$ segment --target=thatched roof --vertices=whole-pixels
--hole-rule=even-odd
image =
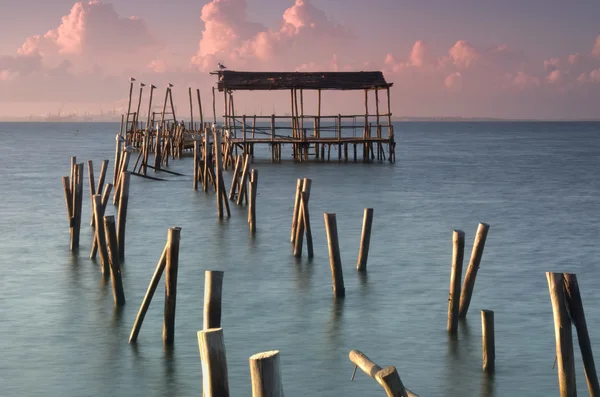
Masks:
[[[315,90],[319,89],[328,90],[357,90],[383,88],[391,87],[393,83],[387,83],[381,71],[355,72],[242,72],[225,70],[214,73],[219,75],[218,91],[229,90],[281,90],[298,89]]]

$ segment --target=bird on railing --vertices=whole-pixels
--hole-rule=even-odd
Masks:
[[[218,65],[219,69],[225,69],[228,68],[219,62]]]

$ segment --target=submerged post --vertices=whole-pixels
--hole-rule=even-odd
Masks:
[[[448,302],[448,311],[447,330],[451,333],[456,333],[458,326],[458,319],[462,271],[464,255],[464,245],[465,233],[459,230],[453,230],[453,247],[452,262],[450,284],[450,290]]]
[[[345,297],[345,290],[342,269],[341,259],[339,247],[336,218],[336,213],[325,213],[324,216],[325,223],[328,242],[328,246],[330,262],[330,267],[332,275],[333,292],[335,297]]]
[[[366,208],[364,211],[363,223],[361,239],[357,267],[357,271],[366,271],[367,267],[367,261],[370,244],[370,239],[372,226],[373,216],[373,208]]]
[[[174,340],[176,302],[177,286],[178,264],[179,252],[180,234],[181,228],[177,227],[169,228],[166,251],[166,267],[165,290],[164,320],[163,327],[163,340],[165,344],[173,344]]]

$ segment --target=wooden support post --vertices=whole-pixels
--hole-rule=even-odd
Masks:
[[[366,208],[364,211],[363,224],[361,238],[358,261],[357,266],[357,271],[366,271],[367,267],[367,261],[370,244],[370,239],[372,227],[373,215],[373,208]]]
[[[303,226],[306,233],[307,243],[307,248],[308,258],[314,258],[313,242],[312,235],[312,230],[310,224],[310,218],[308,204],[310,194],[307,192],[302,192],[301,197],[301,207],[300,212],[301,210],[302,216]]]
[[[250,178],[250,191],[248,203],[248,222],[250,225],[250,233],[256,233],[256,193],[258,186],[258,171],[253,169]]]
[[[142,83],[140,83],[140,89],[139,93],[137,110],[135,116],[135,124],[134,122],[135,128],[133,128],[134,131],[137,130],[137,125],[139,117],[141,104],[142,100],[143,92],[143,87],[146,86]]]
[[[215,156],[215,182],[217,205],[218,218],[221,219],[223,218],[223,203],[225,200],[225,204],[229,209],[226,194],[224,190],[224,184],[222,181],[222,160],[221,151],[220,136],[220,132],[217,128],[213,128],[213,132]]]
[[[102,208],[102,213],[104,213],[113,185],[108,183],[102,194],[101,204]],[[96,256],[98,248],[98,243],[97,236],[94,232],[91,254],[90,252],[90,259],[94,259]],[[92,201],[92,208],[94,211],[93,202],[93,198]],[[95,222],[95,212],[94,214],[94,224]]]
[[[290,242],[294,243],[296,236],[296,232],[298,220],[300,208],[301,193],[303,189],[303,185],[304,181],[300,178],[298,178],[297,183],[295,199],[293,216],[292,221],[292,225]]]
[[[257,353],[249,358],[252,388],[252,397],[283,397],[284,395],[279,362],[279,350]]]
[[[100,173],[96,189],[95,188],[94,194],[103,194],[104,184],[109,160],[106,159],[102,161],[102,163]],[[92,211],[92,215],[90,223],[90,226],[94,227],[95,225],[95,219],[93,213],[93,208]],[[93,200],[93,195],[92,198]]]
[[[100,255],[101,264],[102,268],[102,272],[107,278],[110,273],[110,266],[105,236],[103,217],[104,217],[104,208],[102,205],[102,196],[98,195],[94,195],[93,200],[93,204],[95,221],[96,225],[95,230],[95,237]]]
[[[193,144],[193,191],[197,191],[198,187],[199,173],[199,155],[198,151],[199,151],[198,141],[195,140]]]
[[[123,157],[121,162],[120,167],[119,173],[117,179],[117,184],[114,186],[115,190],[113,198],[113,205],[117,205],[119,201],[122,185],[123,177],[122,179],[122,174],[127,171],[130,158],[131,152],[130,148],[126,148],[121,156]]]
[[[460,297],[462,271],[464,255],[464,241],[465,233],[459,230],[453,230],[453,247],[452,262],[450,282],[450,290],[448,302],[448,310],[447,331],[451,333],[456,333],[458,326],[458,317]]]
[[[494,319],[494,312],[490,310],[481,310],[482,328],[482,366],[484,371],[489,372],[493,372],[495,368],[495,342]]]
[[[125,297],[122,282],[120,267],[120,262],[118,256],[118,248],[116,230],[114,216],[104,216],[104,227],[107,246],[108,257],[109,257],[111,281],[115,306],[123,306],[125,303]]]
[[[148,106],[148,110],[146,126],[146,130],[152,129],[151,120],[152,106],[153,92],[156,87],[153,85],[151,85],[150,89],[150,93]]]
[[[123,172],[121,176],[122,180],[121,183],[121,188],[119,201],[118,214],[117,237],[118,241],[118,245],[119,259],[122,261],[125,257],[125,239],[126,221],[128,204],[130,177],[131,176],[130,172]]]
[[[366,374],[377,381],[385,389],[388,396],[399,396],[418,397],[416,394],[403,386],[396,369],[392,366],[383,369],[378,365],[372,361],[362,352],[357,350],[350,350],[349,357],[350,361],[354,363],[356,367],[361,369]],[[406,394],[402,394],[402,390],[404,390]]]
[[[174,341],[176,302],[177,286],[178,265],[180,238],[180,234],[181,228],[177,227],[173,227],[169,229],[167,242],[166,257],[165,297],[163,331],[162,337],[165,344],[171,345]]]
[[[88,166],[88,176],[90,195],[90,200],[93,200],[93,197],[96,193],[96,189],[94,177],[93,162],[92,160],[88,160],[87,164]],[[94,220],[93,212],[93,208],[92,210],[91,219],[91,223],[90,223],[92,227],[94,225],[93,218]]]
[[[200,129],[204,128],[203,127],[204,122],[203,117],[203,112],[201,98],[200,91],[198,88],[196,91],[197,95],[197,99],[199,108],[200,118]]]
[[[130,80],[130,86],[128,102],[128,108],[126,117],[125,130],[125,135],[127,132],[127,128],[129,120],[129,117],[131,110],[132,95],[133,89],[133,83],[134,79]]]
[[[129,343],[136,343],[143,321],[161,277],[166,265],[166,260],[168,245],[166,245],[159,260],[152,278],[139,310],[130,335]]]
[[[121,139],[122,139],[118,133],[115,138],[116,142],[115,153],[114,172],[113,179],[113,186],[116,186],[120,168],[121,162]]]
[[[232,179],[232,183],[230,188],[229,197],[228,195],[229,200],[234,200],[239,189],[241,173],[242,161],[242,156],[238,155],[236,158],[233,176]]]
[[[244,167],[242,173],[239,189],[237,201],[237,205],[242,205],[244,201],[244,198],[246,198],[246,203],[248,203],[248,191],[247,193],[248,180],[250,169],[250,155],[245,153],[244,158]]]
[[[381,136],[380,122],[379,103],[378,93],[379,89],[375,89],[375,95],[376,115],[376,123],[377,129],[376,127],[377,134],[377,138],[380,138]]]
[[[209,129],[204,127],[204,133],[203,156],[203,188],[206,193],[208,190],[208,180],[209,164],[212,160],[211,151],[209,148],[210,141],[209,134]],[[213,95],[214,93],[214,86],[213,88]]]
[[[213,328],[198,332],[198,340],[202,370],[203,388],[203,397],[229,397],[229,391],[227,365],[224,337],[222,328]]]
[[[330,267],[332,275],[333,292],[336,298],[345,296],[345,292],[341,259],[339,247],[336,218],[336,213],[325,213],[324,216],[326,231],[328,242],[328,246],[330,262]]]
[[[312,180],[304,177],[302,185],[302,191],[300,195],[300,206],[297,219],[297,224],[294,241],[294,257],[302,257],[302,251],[303,239],[305,231],[305,225],[304,214],[308,209],[308,203],[310,195]]]
[[[205,271],[204,305],[203,312],[203,329],[206,330],[213,328],[221,328],[222,297],[222,287],[224,275],[224,271]]]
[[[564,273],[565,287],[566,297],[570,316],[575,326],[585,372],[588,389],[591,397],[600,397],[600,388],[597,374],[590,340],[581,297],[576,274]]]
[[[76,164],[74,168],[74,189],[72,192],[73,208],[73,220],[72,235],[70,249],[72,252],[79,248],[81,221],[82,212],[83,192],[83,163],[79,164]]]
[[[212,100],[213,108],[213,115],[214,123],[215,125],[217,121],[216,114],[216,104],[215,91],[215,87],[212,87],[212,96],[213,102]]]
[[[469,307],[477,273],[480,265],[488,232],[490,225],[481,222],[478,227],[475,239],[469,264],[466,273],[463,287],[460,298],[459,317],[465,317]]]
[[[564,277],[562,273],[555,273],[547,272],[546,274],[550,293],[554,322],[556,349],[556,354],[558,366],[558,374],[560,393],[560,397],[574,397],[577,395],[576,390],[576,382],[574,360],[574,355],[572,343],[572,334],[571,323],[566,302],[564,282]]]

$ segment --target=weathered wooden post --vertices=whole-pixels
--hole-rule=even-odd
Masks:
[[[298,178],[297,183],[295,199],[293,216],[292,221],[292,226],[290,242],[294,243],[295,239],[298,219],[300,207],[301,193],[303,189],[303,179]]]
[[[453,230],[453,247],[452,262],[450,284],[450,292],[448,302],[448,313],[447,330],[451,333],[456,333],[458,326],[458,319],[462,271],[464,255],[464,245],[465,233],[459,230]]]
[[[195,140],[193,144],[193,164],[194,162],[193,171],[193,191],[197,191],[198,187],[199,173],[199,155],[198,151],[199,149],[198,145],[198,141]]]
[[[101,204],[101,213],[104,214],[105,209],[108,202],[113,185],[110,183],[108,183],[102,193]],[[97,253],[98,247],[98,243],[97,236],[94,231],[92,247],[90,255],[90,259],[95,259]],[[92,198],[92,209],[94,212],[94,202]],[[95,223],[95,212],[94,214],[94,225]]]
[[[300,194],[300,204],[297,219],[296,235],[294,239],[294,257],[302,257],[302,250],[303,240],[305,229],[305,219],[304,214],[308,209],[308,203],[310,196],[312,180],[304,177],[302,190]],[[312,240],[310,243],[312,249]]]
[[[83,194],[83,163],[75,164],[74,177],[73,206],[73,219],[74,217],[73,233],[71,243],[71,252],[79,248],[80,233],[81,225],[82,210]]]
[[[355,364],[355,369],[359,368],[369,376],[377,381],[384,389],[389,397],[418,397],[415,393],[404,387],[402,383],[395,367],[391,366],[382,369],[379,365],[372,361],[363,353],[357,350],[351,350],[349,354],[350,361]],[[353,374],[352,381],[354,378]]]
[[[117,180],[119,176],[119,173],[121,165],[121,143],[122,143],[124,139],[119,135],[121,134],[117,134],[115,137],[116,142],[115,153],[114,171],[113,180],[113,186],[117,186]]]
[[[257,189],[258,175],[258,171],[252,168],[250,181],[249,186],[249,195],[248,216],[248,220],[251,234],[252,233],[253,235],[256,231],[256,203]]]
[[[280,370],[279,355],[279,351],[275,350],[255,354],[249,358],[252,388],[252,397],[283,397],[284,395]]]
[[[173,344],[174,340],[177,285],[178,265],[180,238],[180,234],[181,228],[177,227],[173,227],[169,229],[167,242],[166,255],[166,267],[165,290],[164,320],[163,327],[163,340],[165,344]]]
[[[240,183],[237,201],[237,205],[242,205],[244,201],[244,197],[246,199],[246,203],[248,203],[248,199],[247,184],[250,171],[250,154],[244,154],[243,168]]]
[[[234,171],[232,179],[232,183],[230,188],[229,197],[228,195],[229,200],[233,200],[236,199],[236,192],[239,190],[240,178],[242,170],[242,155],[236,156]]]
[[[118,218],[117,231],[118,247],[119,259],[122,261],[125,257],[125,234],[129,192],[130,178],[131,175],[130,172],[123,172],[121,176],[121,187],[118,210]]]
[[[204,307],[203,310],[203,329],[206,330],[213,328],[221,328],[222,297],[222,288],[224,273],[223,271],[205,271]]]
[[[366,271],[367,267],[367,261],[370,244],[370,239],[372,226],[373,216],[373,208],[365,208],[364,213],[363,224],[361,238],[358,261],[357,266],[357,271]]]
[[[203,386],[203,397],[229,397],[229,391],[226,352],[225,348],[223,330],[222,328],[214,328],[198,332],[198,340],[202,370]]]
[[[481,222],[478,227],[469,264],[466,272],[462,291],[460,297],[459,317],[465,317],[469,307],[474,286],[477,273],[480,265],[488,232],[490,225]]]
[[[345,297],[345,290],[342,269],[341,259],[339,247],[336,218],[336,213],[325,213],[324,216],[325,223],[328,242],[328,246],[330,262],[330,267],[332,275],[333,292],[335,297]]]
[[[564,278],[562,273],[557,273],[547,272],[546,274],[550,293],[554,322],[556,349],[556,354],[558,366],[558,374],[560,393],[560,397],[574,397],[577,395],[576,390],[576,382],[574,360],[574,355],[572,343],[572,335],[571,322],[567,308],[564,284]]]
[[[485,372],[493,372],[495,368],[495,342],[494,319],[494,312],[490,310],[481,310],[482,328],[482,367]]]
[[[104,208],[102,205],[102,196],[98,195],[94,195],[93,200],[93,205],[95,221],[96,226],[95,229],[95,236],[100,254],[100,258],[102,267],[102,272],[107,278],[110,273],[110,267],[107,248],[106,245],[103,217],[104,217]]]
[[[88,176],[90,195],[90,201],[93,200],[93,197],[96,193],[96,188],[94,178],[93,161],[89,159],[87,163],[88,167]],[[93,210],[92,208],[91,220],[92,218],[91,225],[92,227],[94,223],[93,220]]]
[[[590,340],[581,297],[576,274],[564,273],[565,289],[570,318],[572,319],[576,329],[578,342],[580,347],[588,389],[591,397],[600,397],[600,388],[598,379]]]
[[[114,302],[116,306],[121,306],[125,304],[125,297],[123,288],[120,268],[120,264],[118,256],[118,247],[116,230],[114,216],[104,216],[104,227],[107,245],[107,249],[110,265],[110,271]]]
[[[105,178],[109,161],[109,160],[104,159],[102,162],[100,173],[98,181],[97,186],[94,191],[94,194],[103,194]],[[91,228],[95,226],[95,219],[93,213],[93,208],[92,210],[92,214],[90,224]],[[93,201],[93,194],[91,198]]]

